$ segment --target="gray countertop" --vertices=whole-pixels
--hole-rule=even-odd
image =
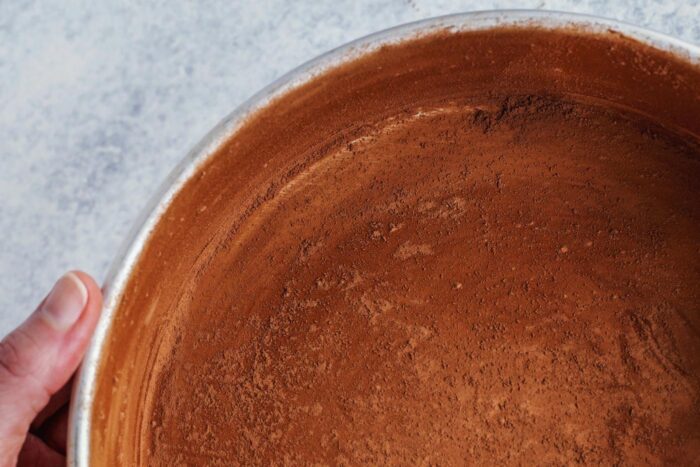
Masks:
[[[499,8],[534,8],[589,13],[635,23],[700,44],[700,0],[678,2],[658,0],[614,1],[504,1],[488,2],[445,0],[345,0],[290,2],[285,0],[239,1],[99,1],[85,0],[35,1],[14,0],[0,2],[0,228],[4,235],[0,244],[0,337],[16,325],[35,307],[61,272],[71,268],[85,269],[101,281],[114,255],[144,204],[179,159],[216,123],[249,96],[291,68],[323,52],[368,33],[417,19],[457,12]]]

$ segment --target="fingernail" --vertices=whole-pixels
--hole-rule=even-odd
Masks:
[[[78,320],[87,302],[88,296],[88,292],[86,287],[76,274],[69,272],[58,280],[44,302],[40,311],[46,323],[58,331],[65,331],[71,328]]]

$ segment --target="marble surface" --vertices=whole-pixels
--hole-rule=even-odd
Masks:
[[[643,25],[700,44],[700,0],[677,2],[662,0],[611,1],[559,0],[514,1],[382,0],[341,0],[290,2],[286,0],[234,1],[105,1],[81,0],[41,1],[13,0],[0,2],[0,226],[0,337],[14,327],[33,309],[60,274],[70,268],[82,268],[101,280],[121,243],[144,204],[175,164],[212,126],[254,92],[298,64],[350,40],[384,28],[427,17],[465,11],[501,8],[532,8],[590,13]]]

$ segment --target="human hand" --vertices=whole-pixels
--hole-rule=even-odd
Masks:
[[[57,281],[52,290],[27,320],[0,342],[0,467],[37,465],[44,466],[57,466],[65,464],[68,405],[71,389],[71,379],[83,356],[95,327],[102,305],[102,294],[99,287],[90,276],[82,272],[70,272]]]

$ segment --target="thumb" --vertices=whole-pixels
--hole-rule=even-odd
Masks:
[[[52,290],[27,320],[0,342],[0,441],[0,466],[14,465],[33,419],[48,402],[50,397],[66,383],[79,365],[96,324],[102,304],[102,297],[100,289],[91,277],[81,272],[69,272],[56,282]]]

